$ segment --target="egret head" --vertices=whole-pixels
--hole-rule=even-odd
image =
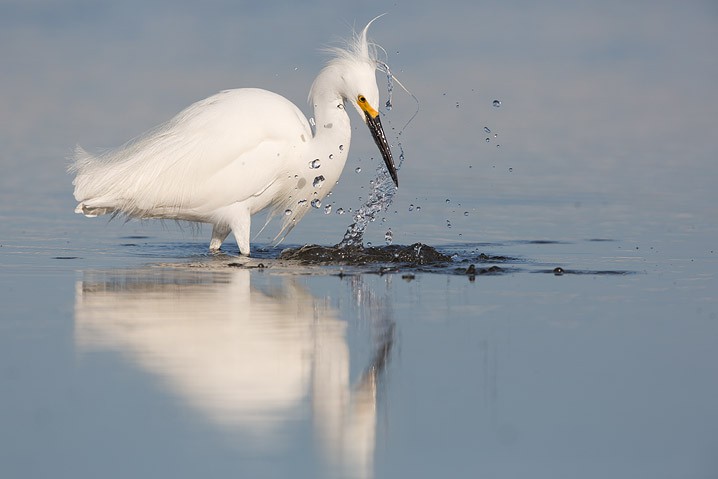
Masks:
[[[398,187],[398,180],[396,168],[381,122],[378,109],[380,100],[376,77],[376,72],[378,65],[375,45],[368,44],[367,37],[367,29],[376,18],[367,24],[365,28],[352,39],[345,48],[334,48],[330,50],[334,56],[316,79],[310,93],[310,100],[317,94],[318,90],[330,90],[336,93],[344,105],[352,104],[362,119],[367,125],[380,151],[393,181]]]

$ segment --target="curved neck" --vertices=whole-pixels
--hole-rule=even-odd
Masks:
[[[336,72],[330,68],[324,68],[316,78],[312,86],[309,99],[313,109],[313,113],[316,125],[315,136],[322,136],[326,134],[331,134],[343,136],[339,131],[343,131],[346,127],[346,135],[350,134],[350,128],[349,119],[345,109],[344,100],[341,94],[337,91],[336,78]]]

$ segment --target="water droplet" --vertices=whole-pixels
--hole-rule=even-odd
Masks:
[[[459,102],[456,102],[456,108],[459,108]]]
[[[344,147],[344,145],[342,144],[340,144],[339,147],[338,146],[340,152],[343,151]]]
[[[498,144],[496,146],[497,148],[501,148],[499,147],[502,145]]]
[[[464,216],[469,216],[469,212],[467,211],[465,211],[464,214]]]
[[[416,210],[417,212],[421,211],[421,207],[420,206],[416,206]]]
[[[514,169],[510,167],[508,170],[510,172],[514,171],[512,170]]]
[[[318,175],[320,176],[315,177],[312,184],[314,188],[320,188],[323,184],[325,180],[324,176],[322,175]]]
[[[488,134],[492,133],[491,132],[491,129],[490,131],[489,127],[485,126],[484,129],[484,131]]]
[[[390,228],[385,234],[385,241],[387,245],[391,245],[393,241],[393,234]]]
[[[341,208],[338,208],[336,212],[338,215],[342,215],[346,213],[345,212],[344,209],[340,207]]]
[[[450,203],[450,199],[447,198],[445,201],[445,203],[449,204]]]
[[[334,156],[333,154],[329,154],[328,158],[331,160],[331,158],[332,160]]]
[[[361,171],[361,167],[356,167],[355,170],[356,173],[360,173]]]
[[[447,228],[451,228],[452,227],[451,223],[447,221]]]
[[[302,199],[297,202],[297,205],[301,206],[305,206],[307,204],[307,200],[306,199]]]
[[[324,213],[327,215],[331,213],[332,209],[332,205],[326,205],[324,209]]]
[[[496,99],[492,102],[493,107],[495,107],[497,108],[501,106],[502,102],[500,100]]]
[[[311,201],[311,203],[312,207],[317,208],[319,208],[321,205],[321,200],[318,198],[316,198]]]
[[[490,138],[488,136],[485,140],[487,143],[490,142]]]
[[[309,121],[310,125],[313,127],[317,126],[316,125],[316,123],[314,119],[314,118],[310,118]]]
[[[286,217],[287,216],[288,216],[292,214],[293,213],[291,209],[286,209],[284,213]]]
[[[414,210],[414,208],[415,208],[413,204],[410,204],[408,209],[410,212]]]
[[[319,168],[321,165],[321,163],[319,159],[315,159],[309,163],[310,168],[313,169]]]
[[[372,243],[371,242],[367,242],[367,247],[371,247],[372,245]]]

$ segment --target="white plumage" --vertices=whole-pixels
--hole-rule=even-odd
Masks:
[[[313,82],[309,97],[316,124],[314,130],[297,106],[281,96],[263,89],[249,88],[227,90],[193,104],[165,123],[116,149],[94,157],[78,147],[70,172],[76,173],[74,195],[79,203],[75,211],[90,217],[110,213],[135,218],[163,218],[210,223],[213,227],[210,250],[218,250],[231,230],[242,254],[249,255],[250,216],[269,207],[271,216],[282,214],[283,222],[278,238],[283,237],[309,211],[313,200],[323,200],[340,176],[347,158],[351,137],[351,128],[345,106],[352,104],[369,127],[396,184],[396,170],[378,115],[379,95],[375,75],[378,64],[375,53],[367,41],[366,33],[371,22],[343,49],[333,49],[334,56]]]

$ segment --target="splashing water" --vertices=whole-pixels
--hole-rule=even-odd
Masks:
[[[325,180],[325,177],[322,175],[320,175],[315,177],[312,184],[314,188],[321,188]]]
[[[393,197],[397,190],[388,172],[381,164],[377,169],[378,174],[376,179],[373,183],[371,191],[365,204],[356,210],[353,218],[355,222],[349,225],[343,239],[338,245],[339,248],[362,245],[364,232],[368,224],[375,219],[376,215],[382,211],[386,210],[392,202]]]
[[[362,245],[364,232],[369,223],[375,221],[377,214],[388,209],[392,202],[397,190],[389,173],[382,163],[376,168],[377,176],[370,183],[372,187],[371,191],[365,204],[357,209],[353,217],[354,223],[350,224],[347,229],[342,240],[336,247],[342,248]],[[400,153],[397,165],[397,171],[401,168],[404,158],[404,152],[401,143],[397,143]]]
[[[394,78],[387,64],[383,64],[386,70],[387,80],[387,94],[388,92],[387,99],[385,105],[387,112],[391,110],[393,106],[392,101],[392,95],[394,86],[393,79]]]

